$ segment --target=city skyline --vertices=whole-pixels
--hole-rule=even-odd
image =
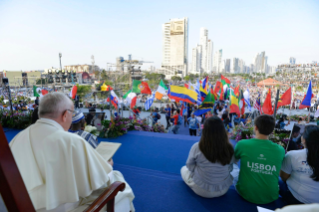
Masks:
[[[161,67],[162,59],[162,39],[161,26],[171,18],[187,17],[189,21],[188,60],[190,66],[192,55],[192,48],[196,46],[200,40],[198,31],[204,26],[209,32],[209,37],[214,44],[214,50],[223,49],[223,59],[241,58],[249,67],[257,52],[267,52],[268,59],[267,63],[272,66],[289,62],[290,57],[296,58],[296,63],[309,63],[319,60],[319,44],[317,40],[319,33],[318,25],[319,17],[316,12],[319,8],[319,3],[315,1],[270,1],[264,2],[246,1],[242,2],[230,1],[221,2],[213,1],[203,1],[202,4],[180,1],[169,2],[170,7],[167,6],[168,1],[156,2],[149,4],[143,1],[132,2],[74,1],[67,2],[63,1],[45,2],[41,1],[15,2],[5,0],[0,2],[0,11],[2,15],[0,22],[0,70],[42,70],[53,66],[59,67],[58,53],[62,52],[62,66],[74,64],[91,64],[90,56],[95,55],[96,64],[101,68],[106,68],[106,63],[115,63],[117,57],[132,54],[133,59],[141,59],[154,62],[152,66]]]

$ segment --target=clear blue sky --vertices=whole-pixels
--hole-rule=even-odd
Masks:
[[[282,63],[288,63],[290,55],[296,57],[297,63],[309,63],[314,60],[319,61],[319,1],[315,0],[265,0],[261,1],[255,0],[246,1],[230,0],[217,1],[213,0],[204,1],[184,0],[173,0],[151,1],[140,0],[130,1],[98,0],[83,1],[79,0],[69,1],[62,0],[48,1],[18,1],[0,0],[0,70],[25,70],[38,69],[42,70],[52,66],[59,67],[58,53],[63,52],[62,65],[91,63],[91,55],[95,56],[96,64],[102,68],[106,67],[107,62],[115,62],[115,57],[132,54],[134,59],[141,59],[153,61],[156,68],[160,66],[162,59],[162,24],[173,18],[189,17],[189,61],[191,57],[191,50],[199,41],[199,27],[206,27],[209,31],[209,37],[214,41],[214,50],[223,49],[223,59],[237,57],[242,59],[249,65],[257,52],[266,51],[269,65],[276,65]]]

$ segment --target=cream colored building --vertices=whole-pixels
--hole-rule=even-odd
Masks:
[[[12,86],[17,87],[22,86],[20,87],[27,86],[31,86],[36,84],[36,80],[41,78],[42,71],[29,71],[25,72],[21,71],[5,71],[7,70],[3,71],[3,77],[7,77],[9,81],[9,85]]]
[[[84,72],[93,73],[93,71],[100,71],[100,68],[96,65],[92,66],[92,65],[85,64],[83,65],[70,65],[64,66],[64,69],[68,71],[71,70],[69,71],[74,71],[74,70],[78,73],[80,73]]]
[[[173,76],[175,73],[179,73],[183,76],[186,76],[188,73],[188,66],[187,68],[188,60],[188,18],[183,18],[179,19],[170,19],[169,22],[162,25],[163,41],[163,55],[162,68],[168,70]]]

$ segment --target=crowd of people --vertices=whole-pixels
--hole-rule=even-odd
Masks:
[[[282,128],[286,126],[284,117],[277,122],[273,117],[268,115],[261,115],[254,119],[254,138],[239,141],[234,148],[229,139],[228,132],[233,128],[233,124],[244,124],[248,121],[244,116],[232,118],[236,114],[230,114],[228,101],[218,101],[212,109],[196,117],[197,107],[189,104],[168,104],[164,110],[168,130],[177,135],[180,126],[188,127],[190,136],[200,135],[200,139],[191,148],[185,165],[181,169],[181,176],[184,181],[197,195],[207,198],[215,198],[225,195],[228,191],[231,185],[235,186],[237,193],[247,201],[257,204],[266,204],[277,200],[280,195],[287,205],[319,203],[319,128],[313,125],[305,127],[300,141],[305,148],[301,150],[291,147],[286,155],[285,149],[269,140],[269,136],[277,127]],[[83,113],[75,110],[73,102],[63,93],[55,92],[43,96],[34,111],[38,115],[31,126],[21,132],[10,142],[10,146],[33,203],[37,211],[61,211],[82,210],[94,201],[112,182],[119,181],[125,182],[126,186],[125,190],[116,196],[115,207],[118,211],[134,211],[133,199],[135,194],[120,172],[113,170],[114,160],[105,161],[95,150],[98,144],[97,136],[84,131],[85,122],[99,127],[104,116],[104,112],[98,115],[93,107],[89,107],[89,114],[85,117]],[[161,117],[159,110],[156,109],[150,114],[155,125]],[[292,140],[298,137],[301,129],[294,128],[292,134]],[[140,111],[135,107],[132,112],[138,117]],[[300,124],[309,122],[309,116],[307,120],[300,120]],[[298,142],[289,142],[293,145]]]
[[[223,121],[217,116],[210,117],[205,121],[202,135],[199,142],[195,143],[190,150],[185,166],[181,168],[181,175],[184,181],[197,195],[208,198],[219,197],[226,193],[231,185],[234,185],[238,194],[248,201],[257,204],[266,204],[275,201],[281,195],[286,204],[302,204],[319,203],[319,142],[318,138],[319,134],[319,128],[316,126],[306,126],[305,131],[301,139],[305,149],[290,151],[285,156],[285,149],[269,140],[269,136],[273,131],[275,127],[275,120],[272,116],[266,115],[259,115],[254,122],[254,126],[255,138],[242,140],[237,143],[234,149],[229,140]],[[239,160],[241,165],[240,170],[237,164]]]

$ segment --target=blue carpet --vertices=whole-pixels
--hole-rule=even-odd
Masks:
[[[184,134],[188,128],[183,128],[180,133],[185,132],[179,135],[170,134],[150,133],[133,131],[123,136],[113,139],[99,139],[100,142],[105,141],[118,142],[122,144],[114,157],[114,169],[122,172],[126,180],[132,188],[136,197],[134,201],[134,204],[137,211],[166,211],[217,211],[221,212],[228,211],[257,211],[256,204],[249,203],[239,196],[233,187],[223,196],[218,198],[208,199],[197,196],[183,181],[180,175],[180,170],[185,164],[190,148],[194,143],[199,141],[200,137],[193,137]],[[280,198],[276,201],[266,205],[259,206],[270,209],[280,208],[284,206]],[[20,130],[8,130],[6,135],[9,142]],[[234,146],[236,141],[231,141]]]
[[[8,143],[10,143],[10,141],[22,130],[10,129],[4,128],[5,133]]]
[[[195,142],[199,141],[199,137],[194,137],[182,135],[152,133],[138,132],[134,131],[122,136],[115,139],[98,139],[101,141],[105,141],[118,142],[122,144],[113,159],[115,163],[128,165],[131,166],[149,169],[172,173],[179,174],[181,167],[185,165],[188,154],[191,147]]]
[[[185,184],[179,174],[173,174],[152,170],[139,168],[125,165],[121,165],[116,163],[113,169],[121,171],[132,188],[136,196],[134,203],[137,211],[143,211],[147,212],[150,211],[173,212],[177,211],[190,212],[198,211],[203,212],[209,211],[228,212],[236,211],[255,212],[257,211],[257,205],[248,202],[241,198],[237,193],[233,186],[231,186],[228,192],[221,197],[209,199],[198,196]],[[269,204],[262,205],[258,205],[262,207],[274,210],[274,209],[283,207],[285,205],[279,200],[278,200]]]

